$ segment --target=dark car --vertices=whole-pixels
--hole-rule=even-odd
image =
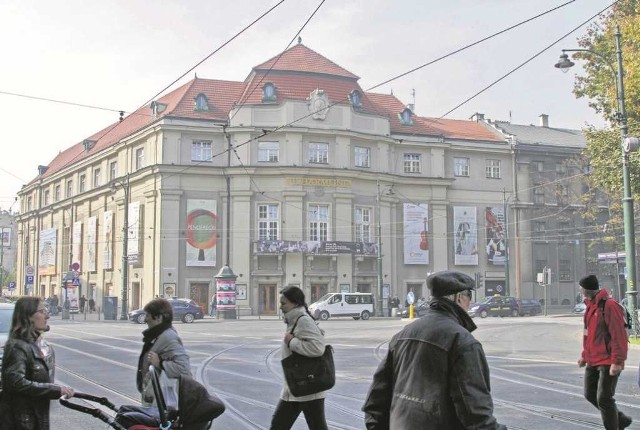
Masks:
[[[494,296],[490,297],[486,297],[482,302],[471,304],[467,313],[472,317],[480,316],[481,318],[485,318],[488,316],[512,316],[514,317],[519,316],[519,305],[516,298],[505,296]]]
[[[417,318],[422,316],[426,313],[428,308],[429,308],[429,302],[427,301],[420,301],[415,304],[414,305],[414,318]],[[401,318],[409,318],[409,308],[404,308],[400,314]]]
[[[168,299],[168,300],[172,307],[173,311],[173,321],[181,321],[185,323],[192,323],[195,319],[204,319],[204,310],[192,300],[176,298],[174,299]],[[142,309],[139,309],[129,312],[129,320],[140,324],[144,324],[146,315],[145,311]]]
[[[521,316],[528,315],[533,316],[538,315],[542,313],[542,309],[541,305],[539,301],[535,299],[518,299],[519,309],[519,315]]]

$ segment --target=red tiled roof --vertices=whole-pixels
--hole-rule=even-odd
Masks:
[[[339,66],[325,57],[307,47],[300,43],[259,65],[254,67],[254,71],[268,70],[279,71],[297,72],[318,73],[349,78],[357,80],[359,77]]]

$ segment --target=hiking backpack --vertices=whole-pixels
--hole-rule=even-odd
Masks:
[[[630,313],[627,308],[615,300],[612,301],[615,303],[622,309],[624,317],[624,326],[628,334],[632,328],[632,317]],[[605,322],[604,315],[605,305],[608,298],[605,298],[600,301],[598,305],[600,309],[602,317],[602,321]]]

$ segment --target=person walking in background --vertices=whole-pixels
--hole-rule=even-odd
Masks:
[[[157,371],[164,371],[168,378],[177,378],[181,375],[191,376],[191,370],[190,361],[180,338],[172,324],[173,316],[173,311],[170,303],[165,298],[156,298],[147,303],[143,309],[146,313],[145,320],[148,327],[143,333],[143,347],[138,362],[136,382],[138,391],[142,394],[142,405],[148,406],[152,404],[154,400],[151,375],[149,375],[149,365],[153,365]]]
[[[79,300],[79,309],[80,313],[84,313],[85,309],[85,305],[87,300],[85,296],[83,295],[82,295]]]
[[[280,308],[284,316],[287,326],[281,350],[281,358],[283,359],[289,356],[294,352],[304,356],[315,357],[321,357],[325,350],[324,332],[318,326],[308,310],[303,290],[295,286],[288,286],[281,291]],[[290,430],[300,413],[303,412],[309,430],[328,430],[324,410],[325,391],[301,397],[293,397],[285,380],[280,398],[272,418],[270,430]]]
[[[489,368],[481,344],[470,334],[477,327],[467,313],[476,282],[466,274],[453,271],[445,271],[432,274],[426,279],[433,298],[425,315],[407,326],[391,339],[386,357],[380,364],[374,375],[364,406],[366,428],[370,430],[422,429],[443,430],[473,429],[492,430],[506,430],[505,426],[498,423],[493,414],[493,403],[490,390]]]
[[[212,317],[216,315],[217,302],[216,298],[216,294],[214,294],[211,299],[210,306],[210,316]]]
[[[95,311],[95,301],[93,297],[93,296],[88,300],[89,312],[91,313]]]
[[[583,348],[578,363],[578,367],[585,367],[584,388],[584,397],[600,411],[605,430],[617,430],[626,428],[632,423],[632,419],[618,410],[614,397],[618,379],[627,358],[628,348],[628,337],[625,327],[625,317],[621,308],[609,295],[607,289],[600,289],[597,277],[593,275],[589,275],[582,278],[579,283],[587,307],[584,316]]]
[[[2,394],[0,398],[0,429],[23,430],[46,430],[50,429],[49,411],[50,401],[65,395],[72,398],[74,390],[69,387],[54,384],[54,362],[49,358],[53,355],[47,351],[52,347],[42,339],[42,334],[49,329],[47,322],[49,316],[42,300],[35,297],[21,297],[16,301],[2,363]]]

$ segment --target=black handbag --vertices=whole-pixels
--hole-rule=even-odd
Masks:
[[[312,357],[304,356],[294,352],[288,357],[281,360],[284,375],[290,391],[295,397],[299,397],[313,394],[328,390],[335,385],[335,367],[333,359],[333,349],[331,345],[326,345],[324,354],[319,357]],[[297,319],[291,332],[293,332],[297,323]]]

